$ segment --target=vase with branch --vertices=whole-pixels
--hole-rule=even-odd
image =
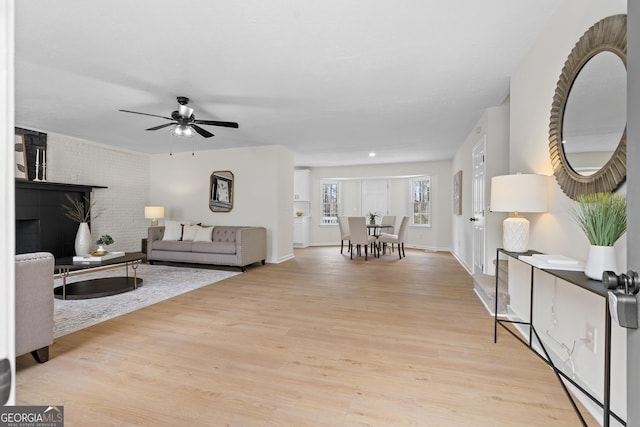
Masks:
[[[95,204],[84,196],[83,201],[72,197],[68,194],[65,194],[68,204],[63,203],[64,216],[79,224],[74,246],[76,255],[87,255],[90,253],[92,245],[91,233],[88,224],[88,222],[91,217],[91,211]],[[94,219],[98,217],[101,212],[96,212],[93,217]],[[88,206],[86,210],[84,206]]]
[[[607,271],[616,271],[617,267],[614,244],[626,231],[627,224],[626,209],[626,195],[607,193],[596,193],[592,194],[581,195],[576,198],[577,203],[570,212],[585,234],[590,244],[589,252],[585,267],[585,275],[596,280],[602,280],[602,272]]]

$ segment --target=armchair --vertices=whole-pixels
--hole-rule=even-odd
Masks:
[[[38,363],[45,363],[49,358],[49,347],[53,342],[53,321],[54,299],[53,293],[54,281],[54,258],[52,254],[45,252],[35,252],[37,253],[20,254],[15,256],[15,352],[17,356],[30,352]]]

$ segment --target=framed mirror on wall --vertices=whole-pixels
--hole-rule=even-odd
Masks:
[[[216,212],[229,212],[233,207],[233,197],[234,193],[233,182],[234,177],[232,172],[228,171],[214,171],[210,176],[209,206],[211,211]]]
[[[614,191],[626,180],[626,66],[627,24],[626,15],[615,15],[603,19],[587,30],[576,44],[565,63],[556,87],[551,110],[549,130],[549,151],[555,178],[564,192],[573,199],[582,194]]]

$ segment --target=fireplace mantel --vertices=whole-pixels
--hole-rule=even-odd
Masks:
[[[108,187],[103,186],[59,183],[44,181],[37,181],[15,180],[15,188],[41,190],[58,191],[91,192],[95,188],[103,189]]]

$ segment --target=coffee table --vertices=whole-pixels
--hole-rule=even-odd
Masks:
[[[140,252],[134,252],[132,253],[126,253],[122,256],[102,261],[73,261],[73,257],[57,259],[55,263],[55,269],[61,276],[63,280],[63,285],[54,288],[54,297],[58,299],[85,299],[102,297],[127,292],[135,289],[142,284],[142,279],[137,277],[136,271],[141,261],[146,260],[146,255]],[[93,279],[75,282],[67,284],[67,279],[71,271],[89,270],[102,267],[121,264],[126,268],[126,276],[122,277],[112,277]],[[133,277],[129,277],[129,265],[133,270]]]

